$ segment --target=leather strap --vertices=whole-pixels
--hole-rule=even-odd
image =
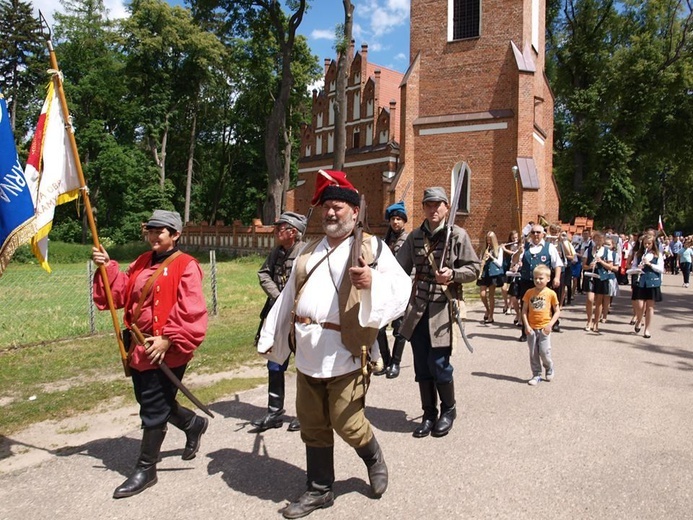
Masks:
[[[328,322],[319,323],[315,321],[308,317],[294,316],[295,323],[307,324],[306,325],[312,324],[316,324],[320,326],[324,329],[327,329],[336,331],[341,332],[341,325]]]

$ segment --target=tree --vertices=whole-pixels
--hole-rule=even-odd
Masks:
[[[7,102],[11,120],[11,127],[16,136],[24,136],[33,124],[31,120],[35,108],[40,105],[41,100],[36,87],[43,81],[47,83],[45,75],[46,49],[40,33],[40,23],[34,16],[31,4],[20,0],[0,0],[0,83]]]
[[[349,53],[349,48],[352,43],[353,23],[353,15],[354,7],[350,0],[343,0],[344,14],[344,24],[339,28],[340,38],[337,43],[338,56],[335,89],[335,101],[334,105],[335,119],[333,165],[333,169],[340,171],[344,169],[346,149],[346,133],[347,105],[346,90],[351,60]]]
[[[672,130],[690,130],[681,114],[690,114],[691,64],[690,42],[691,6],[689,0],[652,0],[643,4],[635,1],[616,2],[609,0],[567,0],[550,2],[547,38],[549,64],[547,68],[556,95],[555,156],[554,165],[562,196],[562,217],[566,220],[577,213],[593,216],[601,223],[619,226],[640,226],[652,222],[661,211],[661,189],[667,187],[664,179],[679,175],[689,179],[691,169],[682,159],[691,155],[689,143],[677,143],[676,149],[671,148]]]
[[[160,172],[160,189],[164,189],[166,177],[166,162],[169,133],[173,118],[184,113],[186,106],[196,112],[200,90],[223,56],[223,48],[214,35],[201,29],[194,21],[189,10],[172,6],[160,0],[134,0],[130,5],[131,16],[123,24],[128,60],[127,73],[132,94],[138,98],[141,104],[139,121],[146,149],[150,152]]]

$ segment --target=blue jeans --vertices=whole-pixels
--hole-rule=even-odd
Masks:
[[[426,311],[415,328],[412,335],[410,342],[412,346],[415,376],[415,382],[433,381],[437,384],[445,384],[453,382],[453,368],[450,363],[451,347],[432,347],[429,332],[428,311]]]

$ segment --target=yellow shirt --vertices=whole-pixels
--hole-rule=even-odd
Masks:
[[[558,305],[558,299],[556,293],[551,289],[546,287],[540,291],[536,288],[529,289],[525,294],[523,298],[524,306],[528,309],[527,318],[530,328],[535,330],[545,328],[550,322],[552,315],[552,308]]]

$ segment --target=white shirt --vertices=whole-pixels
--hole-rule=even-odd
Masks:
[[[348,276],[345,267],[350,255],[353,237],[349,237],[335,248],[329,257],[321,263],[308,279],[301,293],[296,309],[296,315],[311,318],[313,323],[308,324],[296,323],[296,368],[303,374],[316,378],[330,378],[350,373],[361,368],[361,361],[350,353],[342,343],[341,332],[322,328],[319,323],[340,324],[338,292],[343,276]],[[387,246],[383,246],[375,269],[371,269],[372,279],[371,290],[359,290],[361,300],[359,323],[364,327],[381,328],[403,314],[408,303],[411,290],[411,279],[400,266]],[[261,332],[257,350],[274,362],[283,363],[289,355],[288,335],[291,325],[291,314],[296,292],[295,267],[286,285],[266,319]],[[323,238],[309,258],[306,267],[308,273],[330,250],[327,239]],[[377,359],[379,352],[376,340],[371,347],[371,359]],[[372,237],[372,249],[374,253],[378,250],[377,237]]]

